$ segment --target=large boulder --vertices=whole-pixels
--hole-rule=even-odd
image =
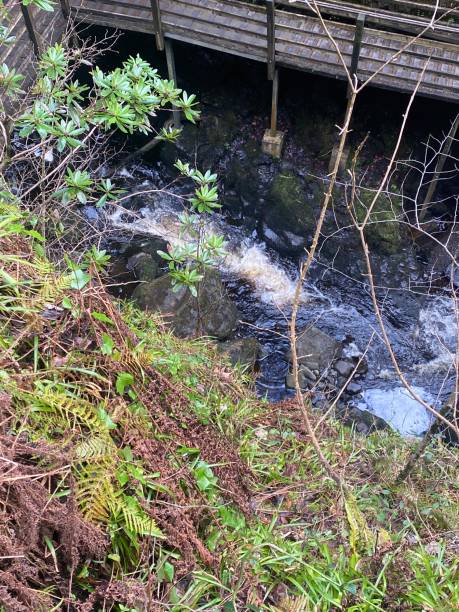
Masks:
[[[128,258],[126,265],[127,269],[133,273],[136,279],[142,282],[151,282],[157,278],[159,269],[159,263],[149,252],[140,252]]]
[[[306,243],[306,238],[311,236],[315,227],[316,221],[313,203],[307,194],[302,180],[291,171],[281,171],[274,179],[270,188],[264,212],[264,237],[270,245],[276,248],[294,253],[302,250]]]
[[[221,339],[227,338],[237,325],[239,318],[239,313],[236,306],[228,296],[221,280],[220,274],[215,270],[209,270],[200,284],[198,293],[199,299],[193,297],[188,289],[184,288],[175,291],[169,273],[151,282],[141,283],[134,291],[132,296],[141,308],[162,313],[170,322],[172,328],[177,336],[186,337],[205,335]]]
[[[318,370],[321,372],[333,364],[342,355],[342,344],[321,330],[314,326],[309,326],[298,334],[296,345],[299,364],[313,370]]]
[[[366,229],[366,235],[369,245],[376,250],[386,254],[394,254],[399,250],[402,240],[402,225],[400,221],[403,215],[402,197],[395,195],[390,197],[385,194],[381,194],[378,198],[372,210]],[[374,198],[374,191],[359,189],[356,195],[354,210],[358,222],[362,222],[366,216]]]
[[[297,350],[299,369],[299,380],[301,388],[305,389],[314,386],[320,377],[341,357],[343,348],[341,343],[316,327],[310,326],[298,334],[296,346]],[[294,387],[294,379],[292,373],[287,376],[287,386]],[[290,353],[289,358],[291,362],[292,357]]]
[[[207,115],[197,124],[186,123],[183,127],[182,131],[176,142],[172,143],[165,142],[161,147],[160,156],[161,160],[168,165],[172,165],[178,159],[196,164],[202,170],[211,169],[233,139],[237,131],[237,120],[235,115],[231,110],[221,115]]]
[[[245,338],[226,341],[219,344],[218,348],[219,352],[227,355],[232,365],[240,365],[248,369],[253,369],[260,354],[261,350],[261,346],[257,339],[249,337],[250,338]]]

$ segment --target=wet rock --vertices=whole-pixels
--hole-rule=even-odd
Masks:
[[[125,241],[112,243],[112,248],[121,256],[127,260],[131,257],[140,253],[146,253],[152,256],[153,259],[159,263],[165,262],[158,254],[158,250],[167,251],[168,244],[166,240],[160,237],[144,237],[142,238],[126,239]]]
[[[305,367],[300,367],[299,370],[298,375],[300,387],[302,390],[306,390],[315,386],[317,381],[317,377],[309,368]],[[289,373],[286,379],[286,386],[289,388],[295,388],[295,382],[293,374]]]
[[[355,427],[356,431],[366,435],[378,430],[386,430],[390,429],[389,425],[381,418],[366,410],[360,409],[355,406],[350,405],[345,407],[341,414],[341,417],[346,425]]]
[[[296,252],[301,251],[305,245],[305,240],[312,232],[316,224],[315,214],[311,203],[306,196],[303,183],[293,172],[285,172],[277,175],[273,181],[268,195],[264,212],[264,227],[270,230],[279,237],[289,251]]]
[[[269,227],[266,223],[262,223],[262,239],[272,248],[273,248],[279,252],[289,254],[294,254],[303,251],[306,245],[306,241],[305,237],[286,231],[278,231],[276,232]]]
[[[97,221],[99,218],[99,212],[96,207],[92,206],[85,206],[83,209],[83,213],[85,217],[88,221]]]
[[[199,124],[186,123],[179,137],[175,143],[163,143],[160,153],[161,160],[168,165],[172,165],[178,158],[197,164],[199,168],[204,170],[211,169],[224,152],[226,147],[230,144],[236,134],[238,125],[236,116],[231,110],[219,115],[208,115],[203,117]]]
[[[150,253],[141,252],[132,256],[128,259],[126,267],[129,271],[133,272],[137,280],[147,282],[153,281],[158,275],[159,264]]]
[[[332,337],[313,326],[307,328],[298,334],[297,343],[297,349],[299,368],[299,381],[302,389],[306,389],[310,388],[316,384],[320,376],[340,357],[342,350],[342,345]],[[293,388],[294,384],[293,374],[288,374],[286,381],[286,386]],[[331,379],[333,385],[335,381],[333,376]],[[289,358],[291,362],[291,351]]]
[[[222,201],[226,209],[236,218],[242,215],[258,216],[264,206],[264,202],[271,179],[271,168],[273,164],[272,160],[263,153],[259,142],[250,141],[242,147],[237,157],[233,158],[226,172],[222,197]]]
[[[316,370],[322,372],[341,356],[342,348],[341,343],[316,327],[310,326],[299,333],[297,339],[297,351],[299,364],[308,368],[312,371]]]
[[[338,373],[339,374],[346,379],[349,377],[352,372],[354,368],[354,364],[352,362],[341,360],[339,360],[335,363],[334,368]]]
[[[244,338],[223,342],[218,345],[218,350],[228,356],[232,365],[240,364],[248,369],[254,369],[257,360],[261,351],[261,346],[256,338]]]
[[[402,198],[396,195],[390,197],[382,193],[378,198],[370,216],[368,224],[366,228],[366,236],[370,246],[384,254],[392,254],[398,251],[402,241],[402,226],[399,221],[401,220],[403,215]],[[358,221],[362,222],[366,216],[375,194],[373,191],[360,189],[356,195],[356,199],[354,207],[355,214]]]
[[[352,336],[347,336],[343,349],[343,360],[348,363],[352,364],[352,369],[356,367],[356,371],[355,375],[359,377],[365,375],[368,371],[368,363],[362,352],[353,340]]]
[[[152,282],[142,283],[134,290],[133,297],[141,308],[162,313],[171,324],[172,329],[179,337],[190,337],[200,335],[205,335],[225,340],[235,328],[239,319],[239,313],[237,307],[228,296],[221,280],[220,274],[215,270],[209,270],[201,282],[199,290],[199,304],[197,298],[193,297],[188,289],[184,288],[174,292],[170,275],[166,275]]]
[[[355,382],[351,382],[346,388],[346,392],[351,395],[356,395],[362,392],[362,386],[359,384]]]

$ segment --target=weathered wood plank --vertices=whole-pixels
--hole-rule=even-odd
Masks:
[[[414,88],[428,59],[429,60],[419,92],[424,95],[457,101],[459,94],[459,45],[421,38],[413,42],[409,34],[365,28],[362,39],[359,68],[359,77],[364,80],[377,70],[383,68],[372,82],[378,86],[408,92]],[[265,7],[248,4],[240,0],[160,0],[162,27],[166,37],[265,62],[268,56],[267,17]],[[275,62],[281,65],[344,79],[345,73],[334,46],[327,36],[319,19],[308,14],[277,9],[275,13],[276,32],[275,51]],[[127,29],[149,32],[153,31],[149,0],[71,0],[72,10],[83,21]],[[351,64],[355,24],[327,21],[327,27],[337,43],[348,69]],[[396,53],[400,54],[394,63],[383,65]],[[398,53],[408,43],[408,48]]]

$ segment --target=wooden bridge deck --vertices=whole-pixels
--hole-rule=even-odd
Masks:
[[[394,54],[404,48],[414,35],[366,27],[364,28],[357,74],[360,80],[364,80],[380,68],[379,74],[372,81],[374,85],[403,92],[412,92],[427,63],[419,94],[455,102],[459,102],[459,61],[458,26],[447,26],[443,31],[453,42],[420,37],[400,54],[394,62],[386,64]],[[264,62],[267,62],[267,8],[235,0],[159,0],[163,33],[168,38],[206,47]],[[337,78],[345,78],[345,72],[339,60],[335,47],[327,36],[323,26],[318,18],[283,7],[275,10],[275,64]],[[151,0],[70,0],[73,17],[85,22],[127,30],[154,33]],[[347,66],[351,67],[351,62],[356,25],[327,20],[327,28],[336,41]],[[423,25],[412,20],[414,31],[420,33]]]
[[[2,24],[8,28],[9,35],[15,38],[14,42],[9,45],[0,45],[0,64],[6,63],[10,67],[26,77],[25,85],[30,84],[34,77],[33,59],[36,51],[25,22],[19,3],[15,0],[6,0],[4,4],[7,10],[7,18],[2,19]],[[33,26],[39,51],[60,39],[65,29],[65,19],[59,9],[52,13],[41,11],[32,5],[28,9]]]

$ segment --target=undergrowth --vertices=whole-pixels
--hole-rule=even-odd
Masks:
[[[436,439],[404,485],[394,486],[394,477],[410,453],[411,444],[388,432],[361,437],[336,422],[317,422],[324,455],[351,487],[356,501],[355,513],[346,506],[335,483],[326,476],[304,430],[301,416],[290,402],[272,405],[255,398],[249,377],[230,367],[208,342],[177,340],[157,317],[140,312],[131,304],[114,301],[106,292],[101,277],[105,255],[93,250],[83,266],[58,271],[44,256],[42,237],[28,226],[27,219],[12,203],[0,204],[0,344],[2,352],[0,359],[0,606],[4,610],[113,610],[117,611],[174,610],[326,611],[331,610],[453,610],[459,608],[459,496],[457,451]],[[361,512],[374,535],[371,548],[358,519]]]

